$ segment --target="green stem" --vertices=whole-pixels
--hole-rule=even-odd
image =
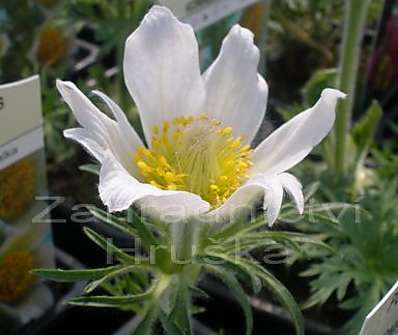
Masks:
[[[266,51],[268,35],[268,29],[270,18],[271,6],[272,0],[262,0],[261,15],[262,21],[263,19],[263,24],[258,36],[256,37],[257,41],[256,42],[259,47],[260,51],[260,56],[259,71],[264,77],[266,74]]]
[[[165,290],[166,290],[170,283],[172,278],[171,276],[163,274],[160,274],[157,283],[154,290],[153,295],[154,301],[159,302],[161,296]]]
[[[355,96],[355,90],[358,72],[362,38],[365,28],[370,0],[346,0],[345,19],[343,41],[341,51],[341,61],[338,74],[337,85],[340,90],[347,94],[347,98],[339,103],[336,115],[335,140],[335,164],[337,176],[340,178],[344,176],[347,171],[347,152],[349,132]]]
[[[175,256],[175,261],[179,262],[183,262],[188,261],[191,257],[192,251],[192,225],[188,222],[177,222],[171,227],[172,231],[172,252]]]
[[[180,222],[172,223],[170,228],[171,230],[171,235],[172,261],[179,263],[184,263],[189,264],[192,260],[192,258],[195,252],[195,247],[197,244],[198,233],[197,224],[192,218],[184,222]]]

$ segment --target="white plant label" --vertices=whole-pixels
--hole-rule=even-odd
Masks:
[[[190,24],[197,31],[207,27],[216,22],[242,9],[259,1],[260,0],[158,0],[159,4],[169,7],[182,21]]]
[[[43,131],[42,124],[42,113],[40,87],[40,81],[38,75],[33,77],[8,84],[0,85],[0,170],[16,162],[22,158],[44,147]]]
[[[367,316],[363,325],[361,331],[360,335],[398,335],[398,281],[385,296]]]

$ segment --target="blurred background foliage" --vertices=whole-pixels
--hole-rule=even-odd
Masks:
[[[339,56],[338,51],[341,38],[344,8],[344,0],[325,1],[311,0],[284,0],[280,1],[272,1],[268,25],[267,50],[268,65],[267,77],[275,92],[274,97],[284,100],[296,97],[300,89],[313,73],[314,69],[327,68],[336,66]],[[371,36],[377,28],[385,0],[372,0],[368,13],[367,28]],[[366,54],[363,59],[366,60]]]
[[[319,187],[313,198],[316,203],[345,204],[355,204],[361,207],[360,224],[354,224],[353,211],[322,213],[320,223],[313,224],[306,215],[301,222],[289,225],[290,229],[305,232],[329,244],[334,251],[320,253],[309,246],[303,251],[314,259],[303,273],[309,281],[310,294],[305,307],[335,303],[344,310],[350,309],[346,331],[355,335],[365,315],[387,290],[398,276],[396,261],[398,254],[398,211],[395,204],[398,197],[398,163],[397,148],[398,125],[386,117],[386,105],[373,100],[368,85],[370,63],[374,54],[384,0],[372,0],[369,7],[359,63],[360,67],[354,106],[354,125],[350,131],[348,172],[343,180],[336,181],[327,158],[327,143],[323,143],[317,150],[311,161],[307,160],[296,169],[296,175],[306,184],[317,181]],[[97,200],[91,195],[95,179],[82,180],[82,174],[74,168],[87,160],[86,154],[63,138],[62,130],[76,126],[73,116],[60,99],[55,87],[55,78],[72,79],[87,94],[94,88],[104,91],[120,104],[136,128],[140,129],[138,113],[124,86],[121,66],[125,39],[137,26],[153,1],[145,0],[69,0],[2,0],[0,8],[0,83],[21,79],[37,72],[41,74],[48,164],[52,191],[57,194],[71,195],[78,201]],[[222,40],[232,23],[239,21],[257,34],[266,27],[266,42],[257,38],[257,42],[267,55],[266,74],[271,93],[269,121],[286,120],[314,104],[323,88],[335,87],[343,24],[344,0],[323,1],[317,0],[273,0],[266,16],[262,15],[267,8],[258,4],[241,13],[225,18],[198,34],[205,67],[216,55]],[[381,130],[380,123],[388,125]],[[106,112],[103,105],[98,106]]]
[[[397,125],[387,118],[387,105],[381,97],[381,104],[376,100],[372,100],[373,91],[369,82],[369,65],[373,62],[377,47],[376,39],[384,2],[371,0],[359,58],[359,67],[354,100],[353,116],[347,138],[346,174],[338,178],[328,150],[333,137],[321,144],[316,151],[314,160],[303,162],[296,170],[296,175],[307,184],[317,181],[318,189],[312,198],[313,204],[324,204],[326,210],[320,214],[309,204],[307,209],[310,214],[303,216],[303,220],[290,225],[291,229],[307,233],[331,246],[333,251],[327,252],[304,246],[302,252],[314,260],[306,263],[301,274],[309,283],[309,296],[303,304],[303,308],[328,310],[328,305],[334,305],[344,311],[348,311],[343,328],[343,334],[358,334],[365,317],[397,280],[398,270],[396,259],[398,255],[398,218],[395,204],[398,197],[397,160]],[[293,14],[289,19],[278,19],[276,32],[287,32],[295,21],[307,34],[289,34],[310,52],[317,64],[312,63],[309,72],[297,81],[298,89],[292,93],[285,89],[280,90],[291,97],[290,103],[279,104],[276,108],[277,113],[287,120],[314,104],[324,87],[338,87],[338,71],[337,64],[340,53],[328,54],[328,50],[337,50],[341,40],[341,20],[344,1],[329,2],[315,1],[287,1],[279,3],[281,9],[280,16],[284,16],[283,10],[296,12],[301,8],[301,15]],[[304,9],[312,7],[326,16],[316,25],[317,19],[306,15]],[[311,59],[306,56],[296,61],[294,67]],[[290,47],[296,44],[286,41],[283,45]],[[314,34],[310,33],[312,27],[318,31]],[[387,123],[386,127],[380,128],[381,123]],[[283,30],[283,20],[288,22]],[[311,23],[306,25],[306,16]],[[281,33],[275,36],[285,36]]]

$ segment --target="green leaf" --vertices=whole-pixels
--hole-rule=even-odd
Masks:
[[[103,210],[91,205],[90,204],[87,208],[93,216],[99,220],[108,224],[113,227],[114,227],[123,233],[134,237],[138,236],[137,231],[129,225],[126,221],[111,214]]]
[[[283,105],[279,107],[276,108],[277,113],[281,116],[283,121],[286,122],[288,121],[307,108],[306,107],[303,102],[294,102],[293,104],[289,105]]]
[[[192,330],[191,321],[192,310],[191,301],[190,289],[187,284],[186,279],[183,275],[180,274],[175,276],[169,277],[165,281],[159,280],[158,283],[158,288],[152,300],[148,305],[143,324],[143,329],[147,329],[154,321],[150,319],[155,315],[159,318],[167,334],[174,335],[188,335],[193,334]],[[148,333],[143,331],[138,334],[146,334]]]
[[[119,266],[113,271],[107,274],[101,278],[90,283],[84,288],[84,293],[89,293],[96,289],[98,287],[112,279],[131,272],[139,268],[142,268],[138,265],[132,265],[128,266],[119,267],[121,266]]]
[[[305,103],[308,107],[314,105],[319,98],[321,94],[322,90],[328,87],[336,87],[337,69],[333,68],[331,69],[323,69],[316,71],[305,85],[303,89],[303,96]]]
[[[315,181],[306,187],[304,191],[304,196],[305,202],[306,204],[308,200],[314,196],[314,195],[318,190],[320,186],[320,182],[319,181]]]
[[[289,312],[291,316],[298,335],[304,335],[304,323],[300,308],[299,307],[294,299],[291,294],[284,285],[280,282],[269,272],[255,261],[237,257],[230,257],[225,255],[219,254],[210,254],[211,256],[218,257],[226,261],[239,267],[251,275],[254,275],[260,278],[263,282],[265,287],[271,290],[278,300],[286,307]]]
[[[217,232],[211,236],[212,241],[213,239],[216,243],[227,240],[232,239],[236,239],[237,236],[244,234],[248,231],[252,231],[260,228],[265,226],[266,224],[264,220],[264,215],[260,215],[260,216],[256,218],[251,222],[237,221],[231,224],[226,225],[221,231]]]
[[[189,287],[192,292],[192,294],[194,298],[203,299],[209,299],[210,297],[205,291],[195,286],[191,286]]]
[[[310,223],[314,225],[321,223],[334,227],[335,229],[339,229],[339,221],[335,218],[331,216],[328,216],[324,214],[320,214],[316,212],[312,213],[311,214],[311,210],[310,213],[303,213],[303,218],[307,220]]]
[[[292,243],[310,244],[330,251],[334,251],[330,246],[320,241],[310,237],[304,234],[291,232],[273,231],[268,231],[264,232],[260,232],[252,236],[248,236],[248,238],[252,237],[259,240],[264,239],[270,239],[282,244],[286,243],[289,247],[289,243],[294,242]]]
[[[339,278],[334,275],[327,276],[329,277],[322,276],[318,278],[311,282],[311,289],[312,293],[308,300],[302,305],[302,309],[307,309],[317,305],[323,305],[333,294],[338,287],[337,281]]]
[[[181,329],[171,320],[163,313],[160,313],[160,319],[164,329],[165,330],[167,335],[185,335],[188,334],[182,331],[184,330]]]
[[[178,287],[178,278],[177,276],[173,276],[173,277],[170,282],[170,283],[167,287],[163,292],[158,303],[160,308],[165,315],[165,316],[169,317],[170,313],[171,314],[175,307],[177,302]]]
[[[181,330],[182,334],[193,334],[192,328],[191,317],[191,308],[192,308],[190,291],[187,283],[184,277],[180,276],[178,279],[178,285],[175,303],[174,308],[172,312],[169,317],[169,320],[178,328],[175,328]]]
[[[80,166],[79,165],[79,170],[86,172],[92,173],[99,176],[100,166],[96,164],[85,164]]]
[[[107,239],[101,235],[91,229],[87,227],[84,227],[83,229],[86,235],[96,244],[106,251],[109,252],[113,253],[119,260],[129,263],[136,262],[137,260],[133,257],[124,252],[113,244],[111,241],[111,239]]]
[[[133,333],[135,335],[151,335],[153,332],[153,327],[158,316],[158,308],[155,303],[151,304],[150,305],[145,314],[141,320],[139,324]]]
[[[375,134],[381,118],[383,114],[383,110],[377,101],[374,99],[371,105],[366,112],[364,116],[360,121],[355,124],[352,130],[352,139],[356,147],[356,159],[357,167],[364,160],[368,153],[370,147],[374,139]]]
[[[140,294],[133,295],[115,296],[86,296],[73,298],[68,301],[68,303],[73,305],[94,307],[113,308],[119,308],[128,305],[148,300],[152,296],[153,290],[153,285],[149,290],[144,293]]]
[[[311,264],[308,269],[305,270],[299,273],[301,274],[298,274],[302,277],[312,277],[317,275],[320,274],[321,270],[319,266],[320,265],[314,264],[316,265]]]
[[[171,284],[172,278],[168,276],[160,276],[154,284],[154,293],[151,298],[144,307],[144,311],[141,322],[136,329],[133,334],[136,335],[149,335],[153,333],[152,331],[156,320],[161,316],[161,305],[159,300],[163,299],[163,295],[168,293],[166,292]]]
[[[257,275],[264,281],[266,287],[270,289],[281,303],[286,307],[289,312],[291,316],[298,335],[304,335],[304,323],[301,311],[294,298],[285,286],[269,272],[265,269],[257,265],[258,269]]]
[[[344,210],[356,208],[358,207],[357,205],[343,202],[329,202],[325,203],[311,205],[308,209],[307,207],[308,212],[313,213],[319,212],[322,213],[334,213],[334,211],[338,211],[342,212]],[[363,211],[363,209],[359,208],[358,209]]]
[[[352,280],[352,277],[348,275],[342,275],[342,277],[337,290],[337,297],[338,301],[341,301],[345,296],[347,292],[348,287]]]
[[[130,209],[129,209],[128,213],[130,218],[130,215],[132,215],[132,221],[128,223],[130,223],[134,226],[138,233],[143,243],[148,249],[152,246],[160,245],[159,244],[159,243],[149,228],[147,222],[134,211],[136,210]]]
[[[121,269],[120,265],[115,266],[111,266],[106,268],[75,270],[50,269],[36,269],[31,272],[34,274],[40,276],[46,279],[55,281],[60,282],[71,282],[79,280],[92,280],[100,278],[108,274]]]
[[[241,306],[244,313],[246,324],[246,335],[252,334],[253,326],[253,320],[252,309],[249,301],[246,294],[242,288],[239,282],[235,277],[233,273],[220,267],[205,264],[204,267],[205,270],[219,278],[223,282],[231,289],[232,293],[236,298],[238,302]]]
[[[248,238],[243,239],[243,242],[236,241],[235,244],[232,240],[227,244],[220,245],[213,248],[209,247],[207,251],[212,251],[219,252],[221,246],[223,253],[230,255],[245,252],[249,252],[249,251],[258,249],[262,247],[276,246],[279,244],[275,241],[270,239],[259,238],[251,236],[246,237]],[[290,243],[288,243],[290,247],[298,248],[298,246],[294,245],[294,241]]]
[[[274,246],[283,246],[300,253],[301,251],[300,244],[309,244],[329,252],[334,250],[331,247],[319,240],[311,238],[304,234],[291,232],[275,231],[260,231],[258,232],[249,232],[248,234],[239,236],[239,239],[222,244],[223,252],[227,254],[234,254],[257,249],[261,247]],[[208,248],[208,251],[215,251],[220,250],[220,245],[214,247],[216,248]]]
[[[256,218],[250,222],[237,222],[231,225],[226,225],[226,228],[219,232],[211,236],[210,239],[214,245],[218,245],[221,243],[225,243],[230,242],[235,243],[236,240],[249,233],[260,229],[266,227],[266,224],[264,220],[264,215],[260,215],[260,216]]]
[[[226,262],[223,258],[221,261],[224,269],[234,273],[236,277],[239,281],[244,283],[251,288],[251,289],[256,295],[260,292],[263,287],[262,282],[258,277],[253,274],[247,272],[245,268],[238,267],[234,264]],[[198,263],[207,264],[211,263],[213,261],[220,262],[219,257],[210,256],[213,258],[209,259],[207,255],[206,257],[198,257],[197,260]],[[224,255],[227,257],[235,256],[236,254],[232,255]],[[209,255],[212,253],[210,251]]]

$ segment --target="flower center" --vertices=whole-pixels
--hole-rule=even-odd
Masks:
[[[18,162],[8,167],[0,172],[0,219],[9,220],[14,220],[24,213],[24,212],[33,199],[35,184],[35,168],[33,162],[27,159]]]
[[[142,176],[145,181],[161,189],[188,191],[199,195],[211,204],[213,208],[217,208],[225,202],[229,197],[247,178],[248,169],[252,166],[250,159],[251,150],[249,145],[241,145],[242,137],[234,138],[230,127],[222,128],[219,121],[208,118],[205,114],[198,117],[178,117],[170,122],[166,121],[159,127],[154,127],[152,131],[151,149],[141,147],[135,153],[134,158]]]
[[[67,38],[63,30],[59,27],[53,26],[49,26],[44,29],[40,34],[37,52],[37,59],[41,65],[46,65],[50,66],[55,65],[61,61],[65,57],[67,52],[68,42]]]

